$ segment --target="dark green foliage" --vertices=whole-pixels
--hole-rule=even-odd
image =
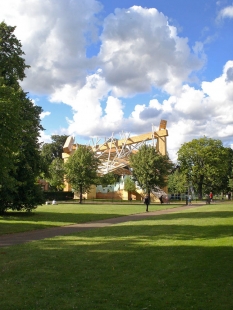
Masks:
[[[132,172],[133,176],[138,182],[141,188],[150,196],[151,191],[157,187],[163,188],[162,187],[166,186],[167,182],[166,183],[166,178],[173,166],[169,160],[168,156],[164,156],[158,153],[154,147],[146,144],[141,147],[137,153],[130,156],[130,164],[132,168]]]
[[[232,150],[228,148],[223,147],[222,141],[204,137],[199,139],[195,139],[188,143],[184,143],[181,147],[178,152],[178,162],[182,171],[184,172],[187,178],[188,182],[191,182],[196,189],[198,193],[200,199],[204,193],[209,193],[211,190],[214,194],[226,190],[228,186],[228,180],[230,172],[232,155]]]
[[[106,174],[98,177],[98,178],[96,182],[98,185],[102,185],[102,187],[108,187],[106,186],[111,185],[117,182],[119,177],[119,176],[112,173],[108,173]]]
[[[55,158],[49,166],[49,176],[45,179],[49,182],[50,186],[51,187],[58,191],[63,189],[64,187],[64,173],[65,175],[64,164],[63,159],[62,159],[58,157],[56,158]]]
[[[168,176],[168,189],[169,193],[184,193],[187,191],[188,185],[186,175],[179,170],[178,169],[172,173]]]
[[[125,178],[124,183],[124,190],[128,191],[130,192],[135,191],[136,185],[135,187],[135,183],[129,176]]]
[[[50,180],[54,177],[51,175],[51,171],[53,171],[53,167],[49,167],[53,164],[52,163],[56,158],[62,159],[63,147],[68,136],[66,135],[52,135],[51,138],[52,142],[43,144],[42,148],[41,149],[41,156],[42,174],[42,178],[46,179],[46,181],[50,182]],[[54,164],[55,166],[56,164],[56,160]]]
[[[18,80],[23,80],[25,77],[25,69],[30,67],[25,64],[25,61],[23,57],[24,53],[22,50],[22,46],[20,42],[13,33],[16,27],[8,26],[6,23],[2,22],[0,24],[0,76],[3,77],[6,86],[18,85]]]
[[[82,194],[90,190],[91,185],[96,184],[97,180],[98,180],[97,175],[97,171],[99,163],[100,163],[98,158],[96,158],[94,152],[90,148],[86,146],[80,145],[74,153],[69,158],[65,165],[66,180],[70,183],[73,189],[80,194],[80,203],[82,203]]]
[[[37,185],[36,180],[40,171],[39,142],[38,143],[39,131],[43,129],[40,124],[40,114],[42,111],[40,107],[34,105],[19,85],[18,80],[22,80],[25,76],[24,70],[28,67],[22,57],[24,53],[21,49],[21,44],[13,34],[15,27],[8,26],[4,23],[0,23],[0,127],[0,145],[1,149],[0,158],[1,163],[0,180],[0,211],[3,212],[8,209],[21,210],[30,210],[42,203],[43,199],[40,187]]]

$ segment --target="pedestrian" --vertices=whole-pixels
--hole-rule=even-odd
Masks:
[[[163,196],[162,194],[159,198],[161,205],[163,202]]]
[[[210,192],[209,196],[211,203],[213,200],[213,194],[214,193]]]
[[[192,198],[191,194],[189,194],[188,199],[188,204],[191,205],[192,205]]]
[[[231,192],[228,192],[228,200],[231,200]]]
[[[144,202],[146,205],[146,212],[148,212],[149,201],[149,197],[147,196],[145,196]]]

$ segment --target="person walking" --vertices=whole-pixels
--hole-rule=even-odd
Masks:
[[[188,199],[188,204],[191,205],[192,205],[192,196],[193,195],[189,194]]]
[[[161,205],[163,202],[163,196],[162,194],[159,198]]]
[[[146,205],[146,212],[148,212],[149,201],[149,197],[147,196],[145,196],[144,202]]]

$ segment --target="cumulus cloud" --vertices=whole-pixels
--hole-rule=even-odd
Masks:
[[[109,94],[110,88],[102,76],[100,72],[88,78],[86,84],[71,101],[74,112],[74,116],[69,125],[69,133],[72,133],[83,136],[110,136],[113,132],[116,134],[123,130],[132,134],[139,134],[142,132],[148,132],[152,130],[152,125],[158,127],[161,119],[166,119],[168,123],[169,136],[168,138],[169,154],[174,161],[176,158],[176,153],[181,144],[204,135],[222,140],[229,145],[233,132],[233,91],[232,82],[228,82],[229,71],[233,66],[233,61],[228,61],[224,66],[222,75],[211,81],[203,81],[200,89],[196,89],[187,84],[183,85],[179,95],[171,95],[167,99],[160,102],[158,99],[152,99],[146,104],[137,104],[128,118],[124,114],[125,107],[124,98],[120,99]]]
[[[115,10],[115,14],[111,14],[104,20],[103,32],[101,36],[102,43],[100,52],[98,56],[102,63],[103,73],[106,77],[106,81],[111,85],[113,93],[118,96],[128,96],[140,92],[149,91],[152,86],[159,87],[170,93],[175,93],[176,91],[194,70],[200,69],[203,64],[203,60],[197,57],[190,49],[188,45],[188,39],[179,37],[175,27],[169,25],[167,17],[154,8],[148,9],[137,6],[134,6],[128,9],[119,9]]]
[[[233,66],[229,68],[228,68],[226,72],[226,81],[229,82],[233,82]]]
[[[225,144],[230,146],[232,144],[231,140],[233,135],[233,81],[229,82],[229,72],[233,66],[233,61],[228,61],[225,65],[221,76],[209,82],[203,81],[201,85],[201,89],[196,89],[188,85],[183,85],[181,92],[178,96],[171,95],[168,99],[161,102],[157,100],[151,100],[148,105],[137,105],[131,115],[128,121],[132,124],[136,123],[141,128],[146,128],[149,132],[151,123],[158,125],[161,119],[166,119],[168,122],[169,136],[168,138],[169,154],[172,160],[176,160],[176,153],[182,143],[205,135],[212,138],[221,139]]]
[[[17,37],[21,40],[25,54],[26,62],[32,67],[26,72],[27,76],[22,85],[25,89],[35,93],[50,94],[54,88],[63,87],[64,84],[69,83],[81,86],[85,83],[86,71],[92,67],[91,61],[86,58],[86,47],[88,43],[88,38],[97,39],[96,17],[95,16],[100,10],[102,6],[97,0],[78,0],[74,1],[70,0],[58,0],[54,1],[48,0],[26,0],[22,1],[6,0],[1,1],[0,19],[5,21],[8,24],[17,26],[15,33]]]
[[[106,136],[123,131],[138,134],[151,131],[153,126],[159,125],[161,119],[167,119],[169,132],[168,143],[169,153],[172,159],[176,159],[176,152],[182,143],[204,135],[221,139],[230,146],[233,133],[233,61],[229,61],[225,64],[222,74],[211,81],[203,81],[199,88],[189,85],[190,77],[205,64],[205,56],[203,52],[203,43],[197,42],[191,50],[188,39],[179,36],[175,27],[170,24],[166,16],[154,8],[149,9],[136,6],[126,9],[116,9],[114,13],[106,17],[103,23],[103,28],[98,28],[97,14],[103,6],[96,0],[27,0],[21,1],[1,0],[0,19],[11,25],[17,25],[16,35],[22,42],[27,64],[32,65],[23,84],[24,90],[37,94],[48,94],[50,102],[61,102],[72,107],[73,118],[68,120],[67,128],[61,129],[63,133],[83,137]],[[152,88],[160,90],[166,99],[160,101],[154,98],[143,104],[135,104],[126,111],[128,97],[132,98],[139,93],[150,91]],[[87,45],[98,41],[101,49],[93,56],[87,57]],[[221,18],[232,18],[232,5],[220,11]],[[41,132],[41,140],[48,142],[50,137]],[[41,118],[48,116],[51,112],[42,112]],[[99,39],[97,33],[98,29],[102,31]]]

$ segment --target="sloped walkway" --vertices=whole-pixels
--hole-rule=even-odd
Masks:
[[[110,226],[116,224],[125,222],[142,220],[152,216],[167,214],[171,213],[178,212],[188,209],[194,208],[204,205],[202,204],[194,204],[192,205],[187,205],[175,208],[167,209],[166,210],[154,211],[143,213],[124,216],[96,221],[80,224],[75,224],[64,226],[45,229],[37,230],[26,232],[11,234],[0,236],[0,247],[12,246],[13,245],[20,244],[37,240],[41,240],[47,238],[51,238],[56,236],[60,236],[74,233],[92,229]]]

